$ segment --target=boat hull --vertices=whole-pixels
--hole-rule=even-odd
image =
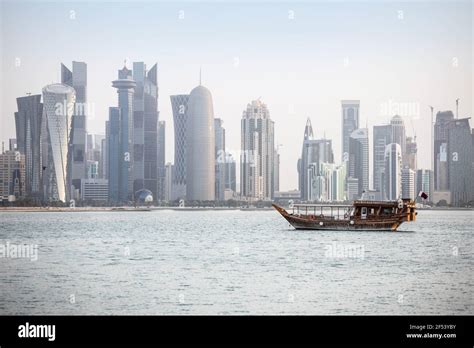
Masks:
[[[396,231],[402,222],[401,220],[397,218],[380,220],[380,219],[372,220],[352,219],[335,219],[321,218],[314,216],[301,216],[290,214],[284,209],[276,205],[272,205],[295,229],[302,230],[321,230],[344,231]]]
[[[396,231],[399,225],[400,224],[394,223],[374,223],[369,225],[367,224],[351,224],[347,222],[343,223],[329,223],[327,222],[322,225],[318,222],[313,223],[303,222],[299,222],[292,220],[286,219],[295,229],[302,230],[322,230],[345,231]]]

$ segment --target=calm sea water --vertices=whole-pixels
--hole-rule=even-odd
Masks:
[[[38,246],[38,259],[34,261],[26,258],[0,258],[0,314],[311,314],[474,314],[473,245],[473,229],[474,211],[420,211],[417,222],[403,224],[399,232],[365,232],[295,231],[274,211],[202,211],[198,212],[153,211],[148,212],[26,213],[0,212],[0,244],[29,244]]]

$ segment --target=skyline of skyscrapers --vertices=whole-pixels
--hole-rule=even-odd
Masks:
[[[51,105],[43,105],[40,94],[17,98],[18,110],[15,114],[16,130],[15,147],[25,158],[24,191],[29,198],[56,200],[81,199],[82,181],[104,179],[108,182],[85,182],[88,188],[108,186],[107,200],[116,203],[127,203],[133,200],[138,190],[150,190],[154,201],[186,199],[200,201],[225,200],[238,194],[241,199],[270,200],[279,189],[279,145],[275,146],[274,123],[265,104],[258,99],[249,103],[241,120],[241,145],[240,182],[231,177],[237,168],[226,148],[225,133],[222,119],[214,117],[211,93],[200,84],[189,94],[171,95],[175,148],[173,167],[166,167],[165,149],[166,131],[164,121],[159,121],[158,102],[157,63],[148,72],[143,62],[134,62],[132,71],[125,66],[117,72],[119,78],[111,83],[118,93],[118,107],[110,107],[105,137],[88,133],[86,128],[87,108],[87,63],[73,61],[72,71],[61,63],[61,80],[77,97],[74,103],[56,98],[54,108],[62,102],[70,115],[70,127],[62,125]],[[360,100],[342,100],[341,141],[343,155],[341,164],[335,164],[331,139],[315,139],[310,117],[306,120],[301,156],[297,164],[299,193],[302,200],[341,200],[361,198],[365,192],[382,199],[415,198],[418,187],[430,188],[429,201],[436,203],[442,198],[452,205],[466,205],[474,196],[474,187],[471,183],[472,170],[473,132],[469,124],[469,118],[455,119],[452,111],[439,111],[433,126],[434,158],[432,177],[428,174],[430,170],[417,168],[417,151],[416,132],[407,137],[404,117],[394,114],[387,125],[373,125],[372,162],[369,155],[369,133],[367,128],[360,128]],[[61,132],[60,146],[48,126],[57,121]],[[368,183],[370,163],[372,163],[372,183]],[[63,148],[64,133],[67,133],[67,150]],[[60,157],[54,155],[57,148],[62,148]],[[340,175],[343,171],[347,178],[341,182]],[[42,99],[52,99],[51,93]],[[337,172],[337,180],[332,179]]]

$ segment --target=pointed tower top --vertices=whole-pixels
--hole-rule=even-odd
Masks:
[[[201,87],[202,83],[202,69],[200,65],[199,78],[199,84]]]
[[[304,139],[304,140],[313,139],[313,131],[311,123],[310,118],[308,117],[305,128]]]

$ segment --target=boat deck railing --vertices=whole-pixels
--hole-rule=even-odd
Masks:
[[[289,208],[292,209],[292,215],[319,216],[320,218],[324,218],[338,220],[342,220],[347,219],[350,217],[353,207],[352,205],[318,204],[294,204]]]
[[[297,203],[299,204],[294,204],[289,208],[294,207],[325,207],[329,208],[333,207],[346,208],[353,207],[353,205],[341,204],[322,204],[324,203],[316,204],[309,204]]]

